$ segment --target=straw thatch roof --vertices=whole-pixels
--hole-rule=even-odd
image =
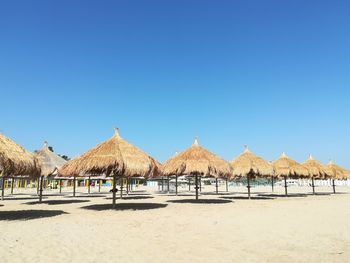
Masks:
[[[75,176],[96,175],[105,174],[108,176],[114,175],[127,177],[134,176],[148,176],[150,175],[158,170],[156,161],[148,155],[136,147],[132,145],[120,137],[117,127],[113,136],[106,141],[98,145],[76,158],[68,162],[58,171],[61,176]]]
[[[193,145],[186,150],[177,154],[165,162],[162,167],[163,174],[167,176],[174,175],[200,175],[205,177],[209,176],[218,177],[226,177],[230,176],[232,170],[228,162],[215,155],[199,145],[197,137],[193,144]]]
[[[350,178],[350,171],[340,166],[335,164],[331,161],[327,164],[327,167],[331,170],[332,174],[332,178],[334,179],[338,179],[342,180],[345,179]]]
[[[275,172],[275,176],[299,177],[308,177],[309,175],[308,169],[306,167],[291,159],[284,153],[283,152],[279,159],[276,160],[272,162],[273,167]]]
[[[246,145],[245,148],[244,152],[233,160],[232,159],[231,164],[233,168],[233,175],[239,177],[243,177],[248,175],[253,176],[272,176],[274,175],[274,171],[273,166],[262,158],[257,156],[250,151]]]
[[[308,160],[301,164],[304,166],[308,169],[309,173],[310,176],[316,178],[321,178],[319,179],[325,178],[329,176],[332,176],[332,172],[329,168],[313,158],[311,154],[310,153]]]
[[[62,158],[51,151],[49,150],[47,141],[45,142],[41,150],[37,151],[34,155],[38,158],[41,168],[41,175],[45,176],[49,176],[55,174],[59,168],[63,166],[67,161]]]
[[[10,139],[1,134],[0,135],[0,176],[16,176],[21,175],[36,176],[40,176],[40,167],[37,160],[34,155],[29,152],[19,145]]]

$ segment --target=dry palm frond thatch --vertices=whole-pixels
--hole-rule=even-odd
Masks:
[[[317,179],[322,179],[333,176],[332,175],[332,171],[329,168],[313,158],[311,154],[310,153],[309,157],[302,165],[308,169],[310,177]]]
[[[168,160],[163,164],[162,169],[163,174],[167,176],[174,175],[190,175],[197,175],[205,177],[226,177],[230,176],[231,172],[231,168],[228,162],[222,159],[199,145],[197,137],[192,146],[186,150],[177,154]]]
[[[333,163],[333,161],[329,161],[329,164],[328,162],[327,166],[332,173],[332,177],[333,179],[337,179],[342,180],[347,179],[350,173],[348,170],[340,166]]]
[[[300,178],[300,177],[304,178],[309,176],[309,172],[307,168],[306,167],[291,159],[284,153],[283,152],[279,159],[276,160],[272,162],[273,168],[274,166],[275,176],[280,177],[285,177]]]
[[[76,158],[68,162],[58,171],[61,176],[76,176],[97,175],[106,174],[108,177],[113,175],[126,177],[137,176],[146,176],[146,177],[159,170],[157,167],[158,162],[136,147],[126,141],[119,136],[117,127],[113,136],[106,141],[98,145]]]
[[[35,177],[40,175],[40,167],[37,160],[34,155],[23,148],[10,139],[1,134],[0,135],[0,176],[15,176],[22,175],[35,176]]]
[[[253,176],[270,176],[274,175],[274,170],[271,164],[263,159],[263,158],[257,156],[250,151],[246,145],[245,148],[244,152],[233,160],[232,159],[231,164],[233,168],[233,175],[237,177],[244,177],[248,175]]]
[[[51,151],[50,150],[47,142],[45,142],[41,150],[37,151],[35,155],[39,161],[41,168],[41,175],[44,176],[49,176],[54,174],[58,169],[64,165],[67,161],[62,158]]]

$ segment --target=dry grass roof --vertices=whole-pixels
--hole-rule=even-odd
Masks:
[[[233,168],[233,175],[237,177],[243,177],[248,175],[249,174],[255,176],[273,176],[274,174],[274,170],[272,165],[267,161],[266,161],[262,158],[257,156],[250,151],[246,145],[245,148],[244,152],[233,160],[232,159],[231,164]]]
[[[19,145],[10,139],[1,134],[0,135],[0,175],[5,176],[16,176],[21,175],[36,176],[40,176],[40,167],[37,160],[34,155],[29,152]]]
[[[231,168],[228,162],[217,156],[206,149],[200,146],[196,137],[193,145],[186,150],[177,154],[165,162],[162,167],[163,174],[168,176],[173,175],[200,175],[204,177],[229,177],[231,174]]]
[[[41,169],[41,175],[45,176],[49,176],[52,175],[68,161],[65,160],[59,156],[49,150],[47,141],[45,142],[41,150],[37,151],[34,155],[38,158]]]
[[[104,174],[111,177],[114,174],[118,176],[128,177],[135,176],[150,176],[158,170],[157,165],[159,164],[155,160],[141,150],[121,138],[117,128],[116,128],[113,136],[106,141],[94,147],[80,156],[66,163],[59,171],[60,176],[73,176],[100,175]]]
[[[276,160],[272,162],[272,165],[274,169],[276,177],[277,176],[298,177],[307,177],[309,176],[309,172],[307,168],[306,167],[291,159],[284,153],[283,152],[279,159]]]
[[[350,178],[350,171],[340,166],[335,164],[331,161],[327,164],[327,166],[330,170],[332,173],[332,177],[333,179],[337,179],[341,180]]]
[[[313,158],[311,154],[310,154],[308,159],[303,163],[301,164],[307,168],[311,177],[323,179],[323,178],[330,177],[332,176],[332,172],[329,168]]]

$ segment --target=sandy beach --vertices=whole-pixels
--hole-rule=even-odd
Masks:
[[[88,197],[85,188],[78,188],[78,196],[73,198],[67,188],[60,197],[56,190],[46,191],[43,204],[36,204],[37,199],[33,192],[17,192],[13,196],[7,195],[7,200],[2,201],[0,206],[1,262],[166,262],[350,262],[350,187],[337,187],[339,194],[331,194],[331,187],[317,187],[318,195],[312,196],[309,188],[289,187],[292,197],[274,196],[284,192],[283,187],[277,187],[273,196],[269,187],[252,188],[253,200],[246,200],[245,188],[231,188],[228,194],[222,188],[219,196],[213,193],[214,188],[206,185],[200,197],[202,203],[193,203],[194,197],[184,190],[177,196],[165,193],[159,193],[145,187],[141,187],[121,200],[117,200],[117,211],[110,210],[111,196],[107,188],[100,194],[92,187],[93,193]]]

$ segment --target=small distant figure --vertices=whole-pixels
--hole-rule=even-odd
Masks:
[[[113,193],[113,189],[112,188],[109,192]],[[118,191],[117,187],[115,190],[116,194]]]

